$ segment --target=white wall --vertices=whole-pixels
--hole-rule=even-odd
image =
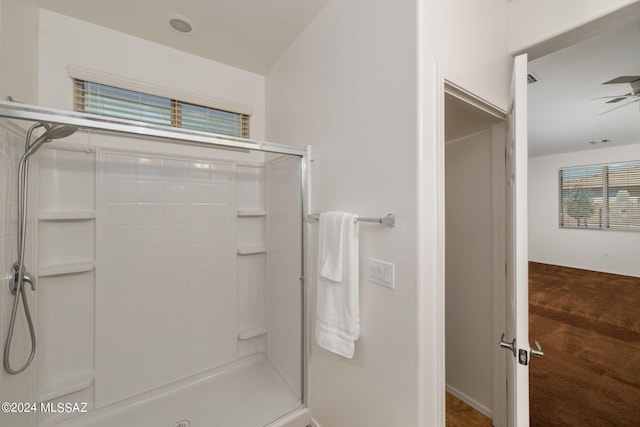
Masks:
[[[430,50],[433,55],[433,61],[437,61],[445,78],[491,103],[506,110],[509,98],[509,85],[511,73],[511,62],[508,56],[507,35],[507,12],[504,1],[496,0],[471,1],[467,0],[444,0],[435,2],[434,11],[429,18],[433,21],[426,25],[428,43],[434,43]],[[427,79],[426,84],[430,83]]]
[[[629,19],[633,19],[633,14],[627,12],[632,9],[638,11],[639,0],[564,0],[560,2],[553,0],[514,0],[508,2],[509,14],[509,48],[511,52],[522,52],[558,36],[555,49],[563,47],[576,42],[586,34],[594,35],[607,29],[599,23],[593,23],[594,20],[610,15],[617,23],[622,23]],[[554,49],[554,43],[544,49]],[[624,8],[629,8],[619,14],[615,13]],[[577,33],[567,34],[575,29]]]
[[[329,3],[276,64],[267,76],[267,136],[269,140],[298,145],[313,144],[311,176],[313,197],[312,209],[320,211],[337,210],[349,211],[364,216],[383,216],[390,211],[398,215],[395,229],[373,224],[360,224],[360,287],[361,331],[353,360],[343,358],[318,347],[313,339],[310,356],[309,401],[313,418],[322,427],[393,426],[417,426],[418,388],[416,249],[416,144],[417,138],[416,5],[413,1],[393,2],[357,0],[339,0]],[[396,291],[367,282],[365,275],[368,257],[394,263],[396,267]],[[315,287],[317,223],[310,223],[308,286],[311,320],[315,317]]]
[[[438,219],[441,211],[443,150],[437,143],[444,122],[434,109],[438,93],[435,69],[437,63],[445,77],[501,107],[507,109],[510,62],[507,50],[506,7],[502,1],[404,2],[389,4],[353,0],[330,3],[267,75],[267,138],[293,144],[313,144],[312,184],[313,210],[343,209],[366,215],[380,215],[392,210],[399,216],[396,229],[361,228],[361,307],[362,335],[353,361],[340,359],[312,345],[310,399],[314,418],[323,426],[406,425],[439,425],[444,419],[444,363],[436,351],[444,345],[443,324],[438,322],[444,300],[443,263],[437,247]],[[364,279],[364,263],[369,256],[396,263],[397,291],[378,288]],[[315,259],[310,255],[311,275],[315,268]],[[312,232],[311,247],[316,243]]]
[[[637,259],[640,242],[640,233],[634,232],[591,230],[560,229],[558,225],[559,200],[558,191],[558,169],[562,167],[640,160],[640,144],[621,147],[598,149],[533,158],[529,159],[529,233],[530,239],[529,252],[531,261],[539,262],[633,276],[640,276],[640,266]]]
[[[0,0],[0,100],[5,100],[7,96],[11,96],[17,101],[34,104],[38,103],[38,8],[32,1],[10,0]]]
[[[248,105],[254,108],[251,118],[251,138],[264,139],[264,77],[128,35],[42,9],[40,13],[40,54],[39,61],[40,105],[70,110],[73,110],[73,86],[66,69],[66,65],[76,65],[134,80],[195,94]]]
[[[444,425],[444,394],[441,388],[444,383],[445,361],[438,350],[444,347],[444,269],[444,237],[442,232],[444,215],[444,113],[444,98],[441,93],[442,79],[447,79],[500,108],[506,110],[508,105],[511,59],[508,53],[507,38],[507,16],[506,3],[500,0],[467,1],[459,0],[421,3],[419,14],[421,25],[420,67],[421,79],[420,116],[422,120],[420,125],[419,178],[419,211],[418,238],[423,247],[419,247],[418,275],[420,279],[421,333],[420,352],[424,355],[420,373],[424,404],[420,407],[423,425]]]
[[[492,392],[492,355],[493,351],[492,328],[492,236],[492,200],[492,145],[491,122],[485,122],[484,129],[454,140],[447,139],[446,152],[446,299],[446,378],[449,391],[485,414],[491,416],[493,411]],[[469,357],[469,349],[473,349],[473,357]]]

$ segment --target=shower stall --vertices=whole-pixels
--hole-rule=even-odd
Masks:
[[[10,403],[0,413],[1,426],[75,426],[206,427],[307,426],[309,418],[305,405],[304,214],[306,152],[299,148],[118,120],[103,121],[100,117],[0,101],[1,255],[0,323],[5,364],[20,368],[29,360],[32,349],[37,348],[33,362],[20,373],[4,370],[0,377],[0,400]],[[40,135],[42,147],[30,154],[31,167],[25,226],[19,227],[18,201],[19,168],[28,127],[39,125],[53,129],[79,128],[73,135]],[[12,338],[5,340],[19,294],[30,309],[33,327],[29,327],[26,310],[18,308]],[[8,286],[22,275],[26,277],[15,297]],[[16,246],[26,254],[15,272]],[[31,340],[30,329],[35,329],[35,340]]]

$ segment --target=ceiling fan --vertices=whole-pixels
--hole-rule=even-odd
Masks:
[[[612,104],[627,100],[629,101],[603,112],[598,115],[602,115],[618,109],[630,104],[640,101],[640,76],[620,76],[618,77],[603,83],[603,85],[612,84],[620,84],[625,83],[630,85],[630,92],[626,94],[596,98],[597,99],[611,99],[605,103]]]

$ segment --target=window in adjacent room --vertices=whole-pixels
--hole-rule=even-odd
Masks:
[[[249,138],[249,115],[190,103],[180,100],[163,97],[88,81],[75,79],[75,107],[77,111],[145,122],[219,134]]]
[[[602,165],[561,168],[559,172],[559,184],[560,204],[559,221],[560,227],[569,228],[615,230],[640,231],[640,161]]]

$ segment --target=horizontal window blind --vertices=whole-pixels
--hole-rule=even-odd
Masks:
[[[640,231],[640,162],[627,162],[614,164],[563,168],[559,170],[559,186],[560,204],[559,221],[560,227],[569,228]]]
[[[603,228],[602,202],[603,194],[603,178],[601,166],[588,166],[560,170],[560,192],[561,196],[560,213],[560,226],[567,227]]]
[[[179,104],[180,127],[196,130],[239,136],[248,136],[249,131],[248,126],[248,120],[243,120],[245,116],[241,114],[228,112],[211,108],[189,104],[183,103]]]
[[[607,195],[609,207],[609,228],[617,230],[633,230],[640,231],[640,207],[638,202],[640,197],[640,162],[631,162],[633,163],[614,164],[608,166],[607,181]]]
[[[249,115],[241,113],[226,111],[204,106],[190,104],[182,101],[88,81],[75,79],[75,107],[77,111],[145,122],[207,132],[249,138]]]

